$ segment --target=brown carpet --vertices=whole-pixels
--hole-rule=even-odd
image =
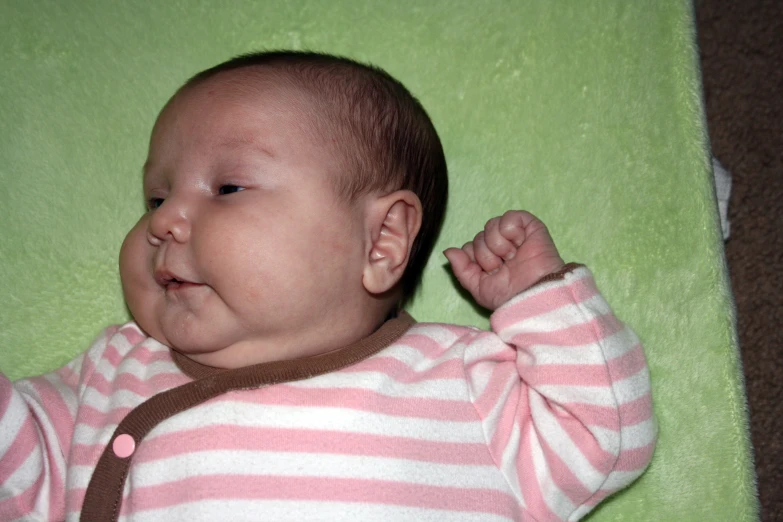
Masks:
[[[783,521],[783,370],[783,204],[783,31],[783,0],[738,1],[734,0],[695,0],[708,124],[714,154],[733,175],[733,190],[730,202],[731,237],[726,246],[732,284],[737,306],[739,338],[745,373],[762,516],[763,521]]]

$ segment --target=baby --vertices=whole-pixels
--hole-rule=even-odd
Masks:
[[[563,262],[544,224],[529,213],[513,210],[490,220],[470,243],[444,251],[456,278],[481,306],[493,311],[490,332],[462,326],[417,323],[401,308],[416,288],[442,222],[447,196],[446,163],[437,133],[422,107],[401,84],[379,69],[345,59],[316,53],[274,52],[241,56],[194,76],[166,103],[152,131],[143,184],[148,209],[124,240],[119,261],[124,295],[135,322],[107,329],[87,352],[54,373],[12,383],[0,375],[0,520],[101,520],[576,520],[644,472],[656,444],[648,372],[640,341],[612,313],[585,266]]]

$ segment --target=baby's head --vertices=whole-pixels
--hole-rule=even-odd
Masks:
[[[133,317],[149,335],[207,365],[234,367],[271,360],[304,356],[334,349],[367,335],[414,292],[438,233],[445,209],[447,189],[446,165],[440,141],[425,111],[402,85],[382,71],[349,60],[314,53],[274,52],[242,56],[195,75],[167,103],[156,122],[144,171],[144,192],[150,208],[125,239],[119,260],[124,292]]]

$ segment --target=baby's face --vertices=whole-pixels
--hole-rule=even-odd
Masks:
[[[178,94],[164,110],[153,131],[144,176],[144,193],[150,209],[126,236],[120,255],[120,268],[125,298],[136,321],[149,335],[205,364],[230,367],[306,355],[329,332],[340,331],[346,313],[362,313],[347,306],[362,288],[361,273],[366,251],[362,201],[350,205],[337,197],[333,184],[337,164],[326,149],[302,129],[307,125],[306,117],[283,91],[271,87],[255,93],[228,83],[218,76]]]

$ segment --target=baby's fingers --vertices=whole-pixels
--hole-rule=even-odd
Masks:
[[[514,256],[516,252],[516,246],[500,232],[501,217],[495,217],[487,222],[484,231],[484,241],[487,247],[494,255],[499,257],[506,261],[510,261]]]
[[[482,268],[474,261],[472,244],[466,244],[462,249],[454,248],[445,249],[444,254],[448,260],[455,276],[461,285],[472,294],[478,289],[479,282],[482,272]]]
[[[493,273],[503,266],[503,260],[491,250],[487,244],[485,232],[482,231],[477,234],[473,241],[473,247],[475,259],[484,271],[488,273]]]
[[[475,263],[476,261],[473,245],[473,241],[469,241],[462,246],[462,251],[467,254],[468,257],[472,263]]]
[[[529,225],[539,220],[527,211],[517,211],[511,210],[504,213],[500,219],[498,225],[499,233],[516,247],[521,246],[524,242],[528,235],[527,229]]]

